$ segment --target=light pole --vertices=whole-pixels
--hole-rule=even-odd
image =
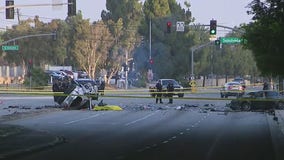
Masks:
[[[151,29],[152,27],[151,23],[151,19],[150,17],[149,30],[149,58],[148,62],[150,66],[148,70],[148,80],[149,82],[153,80],[152,64],[152,63],[149,62],[152,61],[152,47],[151,42],[152,44],[151,40],[152,41],[151,35],[152,35]]]
[[[191,73],[190,77],[191,75],[191,80],[194,79],[194,51],[198,50],[209,45],[213,44],[214,42],[215,41],[210,41],[210,42],[197,46],[193,46],[191,49]]]

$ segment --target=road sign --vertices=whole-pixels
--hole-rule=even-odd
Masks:
[[[233,37],[221,37],[220,40],[221,43],[224,44],[230,44],[241,43],[245,41],[241,38]]]
[[[179,32],[184,32],[184,30],[185,22],[181,21],[178,21],[176,24],[176,31]]]
[[[8,51],[11,50],[9,51],[14,50],[19,50],[19,46],[17,45],[13,45],[15,46],[2,46],[2,50],[4,51]]]

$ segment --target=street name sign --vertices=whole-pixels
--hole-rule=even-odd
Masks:
[[[15,51],[19,50],[19,46],[18,45],[15,45],[11,46],[2,46],[2,50],[5,51],[10,51],[14,50]]]
[[[221,43],[224,44],[232,44],[241,43],[245,41],[241,38],[233,37],[221,37],[220,40]]]

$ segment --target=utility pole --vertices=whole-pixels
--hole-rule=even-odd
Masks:
[[[152,64],[153,63],[152,56],[152,30],[151,32],[152,28],[151,19],[150,17],[149,30],[149,58],[148,62],[150,66],[148,70],[148,74],[147,75],[148,81],[152,81],[153,77]]]
[[[20,12],[18,7],[17,9],[17,14],[18,24],[20,24],[21,23],[20,18]]]

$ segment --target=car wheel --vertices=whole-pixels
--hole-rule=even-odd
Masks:
[[[278,105],[278,109],[279,109],[283,110],[284,108],[284,102],[279,102]]]
[[[184,97],[184,94],[178,94],[179,99],[180,98]]]
[[[242,102],[241,109],[244,111],[250,111],[251,109],[251,105],[249,103],[245,102],[243,104]]]

